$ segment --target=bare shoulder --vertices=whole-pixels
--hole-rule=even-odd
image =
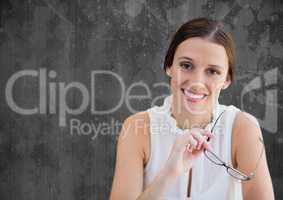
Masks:
[[[123,143],[128,143],[128,146],[132,146],[132,151],[134,147],[136,149],[142,157],[143,161],[146,162],[148,158],[149,154],[149,123],[149,117],[148,112],[144,111],[133,114],[124,121],[122,128],[120,132],[118,143],[122,144]]]
[[[147,134],[147,130],[149,126],[149,116],[147,112],[145,111],[141,112],[139,112],[132,115],[127,118],[124,122],[121,132],[122,136],[125,136],[122,134],[131,134],[132,136],[134,135],[137,137],[141,137]]]
[[[121,129],[119,137],[117,143],[116,162],[115,167],[115,173],[113,181],[111,195],[110,199],[136,199],[139,194],[141,194],[143,187],[143,174],[145,155],[146,129],[147,128],[148,116],[146,112],[140,112],[130,116],[125,120]],[[125,182],[125,177],[128,179]],[[128,189],[131,188],[131,190]]]
[[[270,175],[269,171],[266,157],[264,149],[264,145],[260,126],[256,118],[252,115],[246,112],[237,112],[233,127],[232,143],[233,161],[233,165],[246,174],[253,174],[251,181],[242,182],[243,194],[244,199],[274,199],[274,194]]]
[[[236,114],[233,126],[232,141],[232,151],[233,165],[236,166],[239,164],[239,159],[236,158],[241,154],[245,154],[248,155],[248,152],[259,151],[257,150],[261,145],[260,139],[262,142],[262,134],[260,126],[256,118],[252,114],[242,111],[241,111]]]
[[[141,111],[143,112],[138,112],[130,116],[125,120],[125,124],[130,125],[130,124],[134,126],[138,125],[135,123],[140,123],[144,125],[149,122],[149,117],[147,112],[145,111]]]
[[[257,119],[251,114],[247,112],[241,111],[237,113],[234,121],[233,130],[237,135],[237,137],[251,137],[249,136],[257,137],[261,136],[261,131],[260,126]]]

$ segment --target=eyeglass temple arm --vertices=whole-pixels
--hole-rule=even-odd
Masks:
[[[264,151],[264,143],[262,139],[262,138],[259,137],[260,142],[262,143],[262,147],[260,155],[255,168],[253,172],[251,173],[252,177],[253,175],[254,177],[257,170],[261,159]]]
[[[244,172],[240,171],[242,170],[234,169],[241,173],[248,177],[250,179],[255,176],[257,170],[262,156],[264,151],[264,144],[262,138],[259,137],[259,139],[263,146],[261,150],[261,152],[256,165],[255,169],[252,171],[254,172],[252,172],[248,175],[247,176]]]
[[[210,132],[212,133],[217,123],[217,122],[225,111],[225,109],[218,117],[213,125],[213,127],[212,127]],[[206,140],[208,141],[211,139],[209,138]]]
[[[259,139],[263,146],[261,152],[257,163],[255,168],[252,173],[247,177],[250,177],[255,176],[255,174],[257,170],[262,156],[264,151],[264,143],[262,139],[262,138],[259,137]],[[216,124],[217,124],[217,122],[225,111],[225,109],[218,117],[215,122],[210,132],[212,133],[214,129]],[[215,155],[214,156],[218,157],[217,158],[219,157],[212,152],[211,151],[209,152]],[[244,173],[239,170],[236,171],[238,171],[244,174],[246,173]],[[206,140],[208,141],[211,139],[209,138]],[[208,149],[205,150],[209,151]],[[220,160],[223,162],[221,159]]]

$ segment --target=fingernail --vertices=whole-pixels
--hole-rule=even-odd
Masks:
[[[198,150],[200,150],[203,144],[204,143],[199,143],[198,148]]]

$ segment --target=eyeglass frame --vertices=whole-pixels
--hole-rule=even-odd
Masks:
[[[211,161],[213,163],[219,166],[221,166],[225,167],[228,174],[234,178],[240,181],[248,181],[255,177],[255,174],[257,169],[259,165],[259,163],[262,157],[264,149],[264,145],[263,141],[259,136],[259,139],[263,146],[261,151],[260,156],[257,162],[255,169],[248,175],[245,173],[237,169],[236,169],[232,166],[231,166],[225,162],[220,158],[213,152],[211,150],[205,149],[204,148],[204,153],[207,159]],[[213,131],[217,122],[225,111],[225,109],[218,117],[215,122],[210,132],[213,133]],[[217,163],[213,160],[207,155],[207,151],[208,152],[214,156],[219,162],[220,163]],[[243,177],[243,178],[236,177],[236,176],[229,172],[230,169],[231,170],[236,173]],[[209,138],[206,140],[209,141]]]

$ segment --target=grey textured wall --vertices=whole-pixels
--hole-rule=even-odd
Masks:
[[[220,101],[226,104],[233,104],[255,115],[260,121],[266,145],[268,160],[277,199],[283,199],[283,127],[281,121],[283,113],[282,75],[283,55],[283,0],[273,0],[269,1],[257,0],[246,1],[242,0],[234,1],[230,0],[172,1],[167,0],[153,1],[140,0],[136,1],[77,0],[0,0],[0,9],[0,117],[0,199],[6,200],[59,199],[73,200],[86,199],[108,199],[114,171],[116,140],[122,121],[133,112],[150,107],[153,99],[161,95],[168,94],[167,80],[161,68],[164,54],[174,30],[184,22],[194,17],[207,16],[223,20],[234,35],[237,46],[237,79],[233,86],[223,94]],[[135,83],[141,83],[130,92],[136,94],[147,94],[142,84],[148,85],[152,96],[141,100],[131,100],[129,108],[125,100],[112,113],[99,115],[90,109],[106,110],[115,106],[120,99],[122,81],[127,91]],[[12,99],[21,108],[29,109],[37,107],[29,114],[16,109],[12,103]],[[12,88],[10,82],[19,74]],[[104,75],[93,75],[105,70]],[[80,108],[76,114],[70,110]],[[115,77],[121,77],[120,82]]]

